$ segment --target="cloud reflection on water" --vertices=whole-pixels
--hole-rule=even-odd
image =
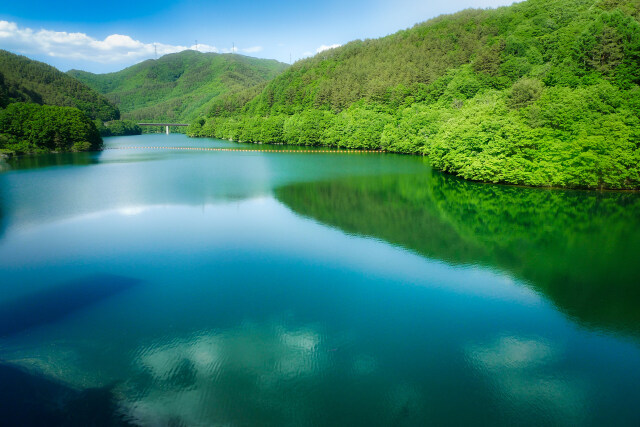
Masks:
[[[483,374],[498,389],[500,398],[518,408],[532,408],[541,407],[554,409],[548,412],[549,422],[565,424],[582,425],[585,420],[587,397],[585,386],[579,379],[567,376],[558,376],[554,365],[560,363],[563,357],[563,349],[543,338],[527,338],[515,336],[503,336],[491,342],[471,345],[467,349],[467,355],[473,366]]]
[[[137,422],[144,425],[163,424],[176,420],[187,425],[196,425],[214,422],[237,422],[239,414],[286,407],[291,401],[285,397],[290,393],[291,383],[299,383],[310,377],[321,376],[330,364],[328,351],[322,346],[322,335],[310,327],[291,328],[273,323],[244,323],[238,327],[217,333],[210,332],[201,334],[189,339],[176,339],[141,349],[133,363],[143,381],[132,386],[138,393],[125,397],[123,404],[126,412]]]

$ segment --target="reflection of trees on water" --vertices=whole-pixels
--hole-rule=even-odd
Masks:
[[[77,153],[64,153],[40,155],[31,155],[21,156],[11,159],[7,163],[7,170],[14,170],[33,169],[60,166],[66,166],[70,165],[79,166],[86,166],[98,163],[99,152],[79,152]]]
[[[4,189],[2,185],[0,185],[0,239],[1,239],[5,232],[6,226],[7,228],[7,223],[5,201],[6,194]],[[0,164],[1,166],[1,161]]]
[[[379,238],[429,257],[455,264],[478,264],[509,271],[547,296],[566,313],[593,327],[639,332],[640,274],[636,258],[640,250],[640,196],[636,193],[568,191],[535,189],[472,183],[434,172],[433,176],[413,175],[338,179],[332,181],[290,185],[275,190],[276,197],[296,212],[349,232]]]

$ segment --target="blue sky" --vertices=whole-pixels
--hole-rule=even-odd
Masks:
[[[360,0],[290,1],[209,1],[195,0],[173,1],[128,1],[116,0],[105,2],[33,0],[28,2],[6,1],[0,8],[0,47],[53,65],[65,71],[74,68],[95,72],[115,71],[153,57],[157,49],[158,55],[195,47],[196,39],[200,51],[230,52],[235,43],[237,53],[287,62],[312,55],[325,48],[343,44],[355,39],[378,38],[444,13],[450,13],[470,7],[494,7],[511,4],[514,0],[460,0],[438,1],[419,0],[369,1]]]

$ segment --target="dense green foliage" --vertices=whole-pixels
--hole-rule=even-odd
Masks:
[[[119,111],[106,98],[79,81],[61,72],[52,66],[1,50],[0,51],[0,109],[14,102],[29,102],[39,104],[73,107],[77,108],[91,118],[105,121],[119,119]]]
[[[42,105],[31,103],[12,103],[0,111],[0,150],[16,153],[16,154],[73,151],[84,151],[101,149],[102,140],[93,121],[77,108]]]
[[[636,255],[640,248],[640,198],[636,192],[590,192],[571,190],[552,190],[489,185],[465,181],[435,172],[431,175],[411,175],[343,178],[325,182],[311,182],[285,186],[276,190],[275,196],[296,212],[350,233],[381,239],[428,257],[459,265],[482,265],[517,277],[548,298],[571,317],[590,327],[615,329],[640,335],[640,313],[637,309],[640,293],[638,282]]]
[[[113,136],[136,135],[142,134],[142,130],[140,126],[135,122],[130,120],[116,120],[103,123],[103,122],[98,120],[95,123],[100,135],[104,137]]]
[[[298,62],[272,81],[256,97],[240,96],[218,103],[208,116],[194,120],[188,132],[191,136],[209,136],[244,141],[365,148],[427,155],[436,168],[473,180],[542,186],[597,188],[640,188],[640,3],[636,0],[532,0],[493,10],[468,10],[449,16],[443,16],[378,40],[356,41]]]
[[[208,111],[220,96],[244,90],[270,80],[285,69],[287,65],[273,60],[258,59],[235,54],[202,53],[189,50],[178,53],[166,55],[156,60],[148,60],[115,73],[95,74],[71,69],[68,73],[103,94],[120,108],[126,118],[139,121],[177,120],[189,120]]]
[[[95,123],[102,127],[102,121],[117,119],[120,112],[106,98],[82,83],[50,66],[0,49],[0,153],[17,154],[94,150],[102,148],[102,141]]]

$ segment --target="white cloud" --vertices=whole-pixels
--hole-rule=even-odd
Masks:
[[[263,50],[263,47],[261,46],[254,46],[252,47],[240,49],[244,52],[247,53],[255,53],[259,52]]]
[[[145,43],[134,39],[127,35],[115,34],[109,35],[103,40],[98,40],[83,33],[73,33],[41,29],[36,31],[30,28],[21,28],[14,22],[0,21],[0,47],[26,54],[44,54],[52,57],[81,60],[102,63],[114,63],[155,57],[156,51],[158,56],[190,49],[195,50],[197,45],[186,46],[157,43]],[[225,49],[219,49],[215,46],[199,43],[196,50],[203,52],[218,52],[225,53],[238,52],[239,48]],[[239,50],[248,53],[254,53],[259,52],[263,49],[260,45]]]
[[[336,48],[341,46],[341,44],[334,44],[332,45],[322,45],[316,49],[316,53],[319,53],[328,50]]]
[[[221,53],[237,53],[239,50],[239,48],[235,46],[231,47],[233,48],[220,48],[219,51]]]

